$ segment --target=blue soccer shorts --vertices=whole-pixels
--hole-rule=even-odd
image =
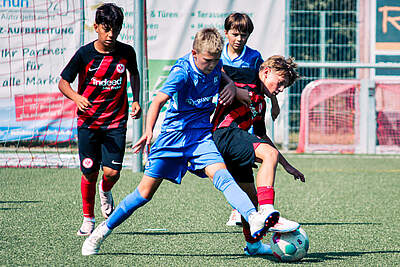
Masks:
[[[91,129],[78,127],[78,145],[81,171],[85,174],[89,174],[98,171],[101,166],[105,166],[118,171],[122,170],[122,165],[125,151],[126,137],[126,128],[105,129],[107,130],[99,129]]]
[[[151,148],[147,163],[145,169],[145,175],[155,178],[162,178],[167,179],[175,183],[180,184],[183,177],[188,170],[202,178],[207,177],[204,172],[204,167],[217,163],[224,163],[223,159],[215,145],[210,130],[206,129],[190,129],[192,130],[181,131],[161,132],[159,136]]]

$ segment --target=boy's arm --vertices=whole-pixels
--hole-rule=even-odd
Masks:
[[[234,83],[225,72],[221,72],[221,82],[220,91],[219,102],[224,105],[230,105],[233,101],[235,97],[238,101],[247,106],[250,105],[250,99],[248,91],[244,89],[237,88]]]
[[[278,159],[279,162],[287,172],[293,176],[295,180],[298,179],[302,181],[303,182],[305,182],[305,178],[303,174],[298,170],[291,165],[280,152],[273,143],[267,135],[263,135],[262,139],[267,141],[269,145],[273,146],[277,150],[279,154]]]
[[[87,98],[79,94],[73,90],[69,82],[61,78],[59,82],[58,87],[62,94],[73,101],[74,101],[77,106],[78,110],[83,112],[93,105],[88,101],[88,99]]]
[[[130,79],[133,97],[132,108],[131,114],[130,114],[133,119],[139,119],[141,116],[142,111],[141,107],[139,103],[140,93],[140,78],[139,74],[135,74],[137,75],[130,75]]]
[[[149,152],[150,150],[151,141],[153,136],[153,130],[155,125],[161,109],[164,105],[170,98],[167,94],[160,92],[154,97],[154,98],[149,108],[147,115],[146,122],[146,126],[144,135],[132,146],[134,154],[135,153],[137,153],[144,149],[145,149],[145,152]]]
[[[275,95],[272,95],[271,100],[272,107],[271,108],[271,115],[273,122],[277,118],[280,113],[280,109],[278,101]]]
[[[222,71],[221,74],[221,81],[219,93],[219,98],[218,100],[220,104],[225,105],[230,105],[233,101],[234,98],[236,94],[236,87],[233,82],[226,73]]]

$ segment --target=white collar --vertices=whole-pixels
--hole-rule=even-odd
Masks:
[[[199,70],[195,64],[193,55],[191,54],[190,53],[189,60],[190,64],[193,70],[197,73],[201,75],[206,75],[204,74]]]

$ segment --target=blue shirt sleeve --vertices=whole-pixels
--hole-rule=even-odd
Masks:
[[[178,66],[174,66],[171,70],[167,79],[160,91],[166,94],[171,97],[177,92],[182,90],[183,89],[188,77],[187,71],[185,71],[182,67]]]
[[[259,71],[260,66],[263,62],[264,61],[260,53],[257,51],[258,55],[255,61],[255,67],[256,71]]]

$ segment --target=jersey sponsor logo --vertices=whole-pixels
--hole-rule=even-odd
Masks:
[[[116,67],[117,72],[119,73],[123,73],[125,70],[125,66],[122,64],[118,64]]]
[[[121,76],[119,79],[115,80],[103,79],[105,80],[100,80],[93,76],[91,80],[93,85],[97,86],[101,86],[104,88],[102,89],[107,89],[116,90],[121,88],[123,78]]]
[[[196,106],[205,102],[210,102],[213,98],[213,96],[208,96],[210,97],[204,97],[197,99],[194,100],[189,98],[185,100],[187,104],[194,106]]]
[[[85,168],[91,168],[93,165],[93,160],[90,158],[86,158],[82,160],[82,166]]]

